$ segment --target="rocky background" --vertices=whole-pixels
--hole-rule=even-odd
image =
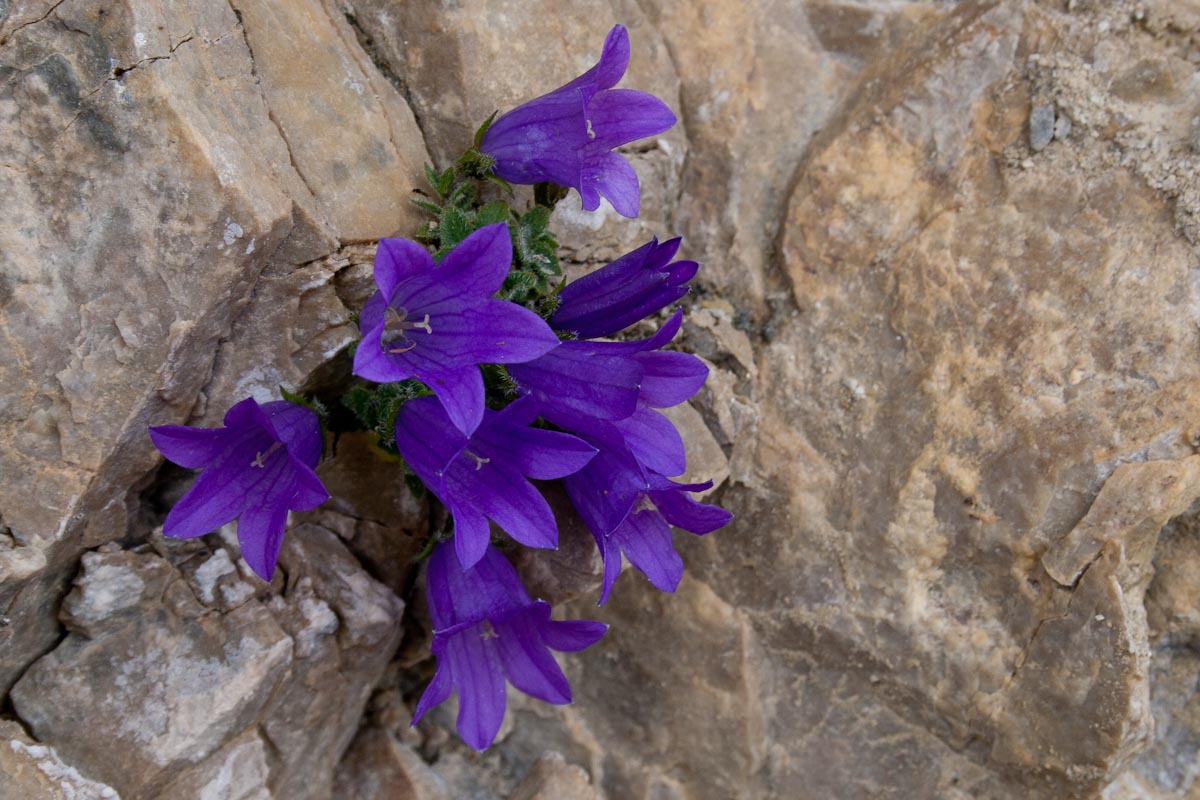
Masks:
[[[0,698],[0,795],[5,798],[410,799],[733,798],[1199,798],[1200,782],[1200,4],[1197,0],[933,2],[929,0],[455,0],[0,0]],[[215,424],[236,399],[328,384],[355,333],[351,314],[368,292],[374,239],[414,233],[421,163],[446,164],[486,116],[554,87],[593,63],[609,26],[628,25],[635,53],[625,85],[656,92],[680,114],[675,130],[630,149],[644,186],[641,220],[563,209],[557,224],[576,274],[657,235],[684,234],[686,255],[704,263],[681,344],[713,365],[708,388],[674,415],[688,438],[694,475],[718,480],[714,497],[738,515],[732,526],[705,539],[676,534],[689,571],[676,595],[661,595],[631,571],[605,609],[595,609],[596,565],[587,535],[567,522],[560,552],[521,563],[537,593],[614,627],[599,647],[564,659],[576,704],[556,709],[514,694],[498,744],[478,756],[453,736],[453,703],[410,730],[411,708],[432,671],[414,556],[429,520],[362,439],[345,436],[321,472],[337,499],[293,520],[276,580],[265,586],[241,563],[232,531],[182,543],[161,538],[160,521],[191,478],[158,458],[144,430],[153,423]]]

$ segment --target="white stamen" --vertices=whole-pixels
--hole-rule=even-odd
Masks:
[[[278,449],[281,445],[281,442],[276,441],[264,452],[257,452],[255,458],[249,466],[265,469],[265,459]]]

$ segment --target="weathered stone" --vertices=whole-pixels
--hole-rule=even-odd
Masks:
[[[269,788],[269,762],[266,747],[258,733],[250,732],[231,742],[199,765],[186,770],[163,791],[161,796],[167,798],[198,798],[202,800],[274,800]]]
[[[339,768],[334,788],[334,796],[367,800],[449,800],[452,796],[446,783],[419,755],[386,731],[376,728],[366,728],[355,738]]]
[[[328,797],[337,763],[353,738],[371,690],[395,652],[400,636],[400,620],[405,605],[383,585],[370,578],[331,531],[307,523],[289,530],[279,564],[288,577],[287,597],[274,597],[269,605],[295,642],[295,655],[289,679],[272,698],[259,724],[281,763],[272,775],[272,794],[281,797]]]
[[[58,798],[77,770],[133,797],[509,796],[947,798],[1180,798],[1195,794],[1200,732],[1195,711],[1197,437],[1200,199],[1195,93],[1200,8],[1192,0],[1100,3],[760,2],[535,3],[356,0],[213,4],[182,0],[0,3],[0,441],[0,693],[20,677],[11,705],[42,744],[21,736],[10,775]],[[630,569],[606,607],[594,608],[596,551],[565,514],[559,552],[514,555],[533,592],[561,603],[555,613],[613,623],[599,646],[562,659],[576,703],[554,708],[510,691],[510,712],[494,748],[476,755],[455,738],[453,700],[408,731],[411,708],[432,671],[414,556],[430,520],[361,437],[349,437],[320,472],[339,499],[293,521],[278,576],[264,584],[240,560],[232,530],[193,542],[142,541],[186,484],[165,470],[142,498],[157,459],[143,431],[149,421],[215,425],[233,400],[304,386],[336,400],[356,310],[370,292],[374,237],[410,233],[417,220],[405,202],[427,152],[445,165],[484,118],[556,86],[591,64],[609,25],[626,23],[634,46],[627,86],[657,92],[681,117],[673,132],[625,149],[643,182],[642,219],[583,213],[572,196],[555,219],[570,275],[578,275],[650,238],[685,235],[683,255],[704,261],[680,344],[711,364],[708,386],[671,414],[689,439],[689,478],[719,481],[708,497],[738,513],[730,528],[703,538],[675,535],[689,572],[676,595],[661,595]],[[264,650],[260,660],[225,651],[248,638]],[[402,612],[408,637],[392,668]],[[407,611],[368,572],[411,602]]]
[[[526,777],[511,796],[511,800],[600,800],[600,796],[592,785],[586,772],[580,767],[567,764],[563,756],[558,753],[551,752],[544,755],[536,762]]]
[[[292,662],[292,641],[264,607],[244,606],[222,617],[179,615],[163,602],[169,580],[182,585],[179,573],[157,556],[118,552],[92,556],[85,561],[83,577],[64,605],[64,620],[81,628],[29,669],[11,692],[14,706],[39,740],[53,745],[69,762],[119,789],[126,797],[152,797],[181,767],[199,762],[254,722]],[[122,758],[113,759],[109,748],[119,748]],[[101,740],[92,734],[99,727],[107,732]]]
[[[416,559],[428,534],[428,501],[415,499],[399,474],[393,474],[389,468],[397,463],[373,446],[369,434],[353,433],[339,436],[334,456],[320,466],[318,472],[332,499],[320,508],[301,517],[336,532],[355,556],[374,576],[398,594],[405,591],[417,566]]]
[[[4,780],[4,796],[18,800],[119,800],[119,796],[113,788],[88,779],[62,761],[53,748],[34,743],[18,725],[10,721],[0,720],[0,773]]]

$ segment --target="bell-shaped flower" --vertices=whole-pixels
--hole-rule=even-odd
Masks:
[[[683,561],[673,547],[671,524],[696,534],[705,534],[724,526],[733,515],[717,506],[697,502],[689,494],[711,488],[712,482],[693,484],[677,483],[654,471],[640,466],[622,439],[610,425],[607,434],[601,429],[584,438],[599,447],[598,455],[579,472],[564,479],[567,494],[595,539],[604,563],[601,604],[605,603],[621,570],[622,554],[660,590],[675,591],[683,572]]]
[[[519,391],[536,399],[541,414],[546,420],[571,431],[592,419],[607,420],[624,419],[636,411],[644,372],[624,343],[580,341],[563,341],[559,347],[542,357],[519,365],[512,365],[507,369]]]
[[[580,651],[600,640],[608,626],[591,620],[552,621],[549,604],[531,599],[509,561],[490,544],[473,567],[463,568],[447,542],[436,547],[429,560],[426,576],[428,604],[434,631],[432,651],[438,661],[434,677],[420,699],[413,720],[414,726],[427,712],[457,692],[459,704],[457,729],[464,742],[478,751],[490,746],[502,723],[506,707],[506,680],[520,691],[551,704],[571,703],[571,686],[549,650],[567,652]]]
[[[307,511],[321,504],[330,496],[314,471],[320,459],[322,446],[319,419],[312,410],[283,400],[260,405],[249,397],[230,408],[220,429],[169,425],[148,428],[153,443],[166,458],[183,467],[202,470],[197,480],[170,511],[163,525],[164,535],[174,538],[190,538],[203,535],[237,519],[237,534],[244,559],[260,578],[270,581],[278,557],[289,511]]]
[[[584,210],[597,210],[602,194],[619,213],[629,218],[638,216],[641,189],[633,167],[613,150],[621,145],[668,130],[677,120],[668,107],[653,95],[628,89],[612,89],[624,76],[631,52],[627,30],[618,24],[608,33],[599,62],[580,77],[497,118],[484,133],[478,149],[495,160],[494,171],[497,176],[512,183],[529,184],[548,182],[579,190]]]
[[[678,475],[685,471],[686,463],[683,441],[671,421],[654,409],[670,407],[686,401],[701,388],[709,373],[705,364],[693,355],[662,350],[677,334],[682,323],[682,310],[678,310],[652,338],[625,342],[565,341],[558,348],[537,360],[509,367],[509,373],[520,391],[536,398],[542,417],[571,432],[594,433],[604,423],[612,423],[622,433],[640,463],[663,474]]]
[[[688,260],[672,261],[680,245],[681,239],[677,237],[660,244],[656,238],[605,266],[566,285],[559,294],[559,302],[549,321],[554,330],[570,332],[585,339],[610,336],[682,298],[689,290],[688,283],[698,271],[698,262]]]
[[[469,438],[451,425],[445,410],[434,398],[423,397],[406,402],[399,411],[395,425],[397,447],[410,468],[441,501],[453,517],[455,550],[464,569],[472,566],[481,559],[489,543],[489,518],[522,545],[537,548],[557,547],[557,525],[549,504],[528,479],[544,480],[560,478],[580,470],[596,453],[596,449],[573,435],[530,427],[538,413],[536,402],[525,396],[500,411],[485,410],[481,424]]]
[[[498,222],[471,233],[438,264],[422,246],[405,239],[381,239],[373,272],[378,291],[366,302],[358,319],[363,336],[354,356],[354,374],[380,384],[414,378],[428,385],[443,405],[454,426],[468,436],[478,426],[485,408],[485,391],[479,363],[509,364],[532,360],[553,350],[560,341],[540,316],[514,303],[492,298],[511,269],[512,247],[507,225]]]

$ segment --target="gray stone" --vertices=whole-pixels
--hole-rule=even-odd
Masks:
[[[1054,138],[1055,134],[1055,110],[1052,104],[1035,105],[1030,113],[1029,124],[1029,140],[1031,149],[1036,152],[1045,149]]]

